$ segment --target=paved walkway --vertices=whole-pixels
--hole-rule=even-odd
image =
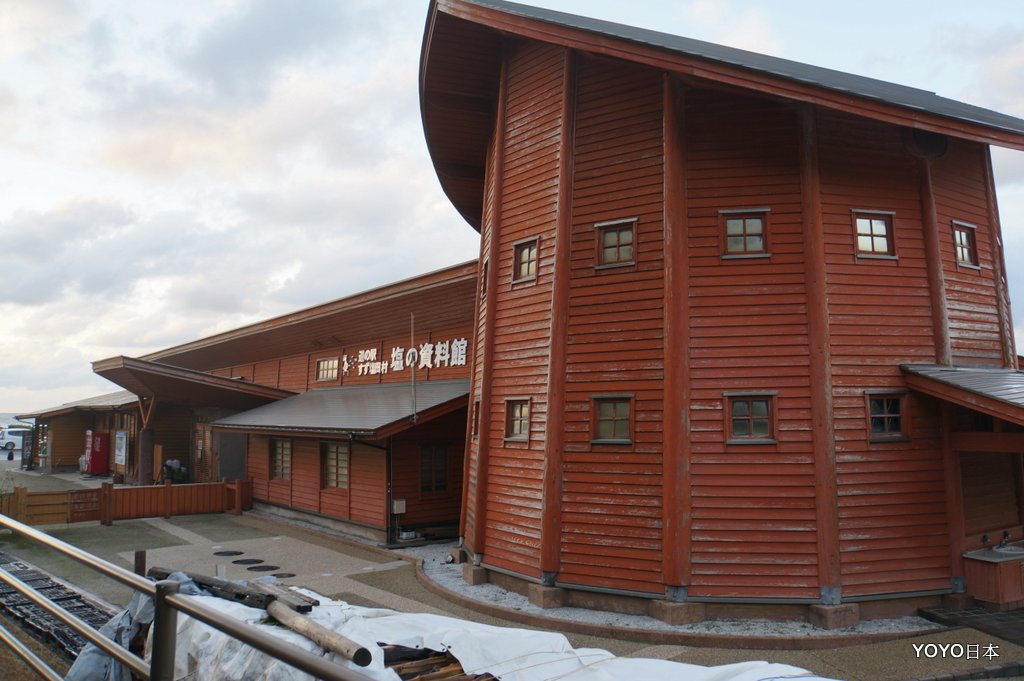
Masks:
[[[284,583],[305,586],[330,597],[369,607],[385,607],[407,612],[437,613],[502,626],[523,627],[500,616],[483,615],[429,590],[419,581],[415,567],[394,553],[249,512],[241,517],[222,514],[118,522],[109,527],[88,523],[44,528],[52,535],[131,570],[136,550],[146,550],[147,564],[243,579],[266,574],[279,574]],[[618,655],[673,659],[707,666],[757,659],[788,663],[811,670],[826,677],[854,681],[901,681],[931,678],[987,678],[983,676],[950,676],[991,665],[1003,665],[988,672],[987,679],[1018,672],[1015,661],[1024,660],[1024,646],[971,625],[900,640],[816,650],[744,650],[736,646],[710,647],[650,644],[604,636],[567,635],[575,646],[604,648]],[[71,560],[5,532],[0,532],[0,549],[23,558],[84,591],[113,604],[124,604],[132,594],[125,588]],[[3,464],[0,475],[31,488],[65,489],[99,484],[102,480],[80,479],[77,473],[52,476],[20,471]],[[958,643],[965,651],[994,646],[1000,657],[991,659],[949,656]],[[534,617],[533,626],[558,630],[558,624]]]

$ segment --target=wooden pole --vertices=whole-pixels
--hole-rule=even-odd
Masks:
[[[279,600],[273,600],[268,604],[266,609],[268,614],[292,630],[305,636],[322,648],[339,654],[363,667],[368,666],[372,660],[372,656],[369,650],[356,642],[326,628],[314,621],[291,609]]]

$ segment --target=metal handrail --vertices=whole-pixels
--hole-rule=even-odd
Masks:
[[[276,637],[252,625],[228,616],[186,595],[177,593],[178,583],[172,580],[154,582],[4,515],[0,513],[0,525],[59,552],[117,581],[153,598],[155,605],[152,654],[149,664],[123,647],[99,634],[83,621],[59,607],[5,570],[0,569],[0,581],[8,584],[103,650],[131,668],[139,677],[153,681],[173,681],[176,640],[176,614],[180,611],[316,678],[331,681],[371,681],[369,677],[355,670],[343,667]],[[0,626],[0,643],[6,644],[39,674],[50,681],[61,677],[51,668]]]

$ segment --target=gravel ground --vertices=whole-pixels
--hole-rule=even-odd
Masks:
[[[863,621],[853,628],[834,630],[821,629],[805,622],[780,622],[765,620],[711,620],[685,625],[670,625],[651,617],[567,607],[543,609],[531,604],[526,597],[491,584],[472,586],[463,581],[462,566],[447,562],[449,550],[457,545],[453,542],[400,549],[395,552],[421,558],[426,575],[446,589],[482,603],[535,614],[551,618],[610,626],[695,633],[726,634],[748,636],[774,636],[790,638],[800,636],[840,636],[854,633],[923,632],[940,630],[944,627],[919,617],[906,617],[891,619]]]

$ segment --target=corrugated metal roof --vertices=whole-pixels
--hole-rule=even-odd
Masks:
[[[499,0],[464,0],[468,3],[513,15],[598,34],[698,58],[836,91],[1018,134],[1024,134],[1024,120],[940,96],[932,92],[875,79],[670,34]]]
[[[901,367],[904,372],[924,377],[958,389],[969,391],[978,395],[995,399],[1024,408],[1024,372],[1011,369],[991,368],[948,367],[933,365],[905,365]]]
[[[415,409],[413,403],[413,388],[411,383],[392,383],[321,389],[314,390],[215,421],[214,427],[248,430],[300,431],[342,433],[367,433],[379,430],[413,416],[468,396],[469,379],[419,382],[415,387]]]
[[[925,394],[987,414],[993,417],[1024,426],[1024,373],[1010,368],[949,367],[934,365],[902,365],[908,386]]]
[[[77,409],[86,410],[107,410],[130,404],[136,403],[138,399],[134,393],[126,390],[122,390],[88,398],[37,411],[32,413],[18,415],[17,418],[38,418],[46,415],[69,412]]]

